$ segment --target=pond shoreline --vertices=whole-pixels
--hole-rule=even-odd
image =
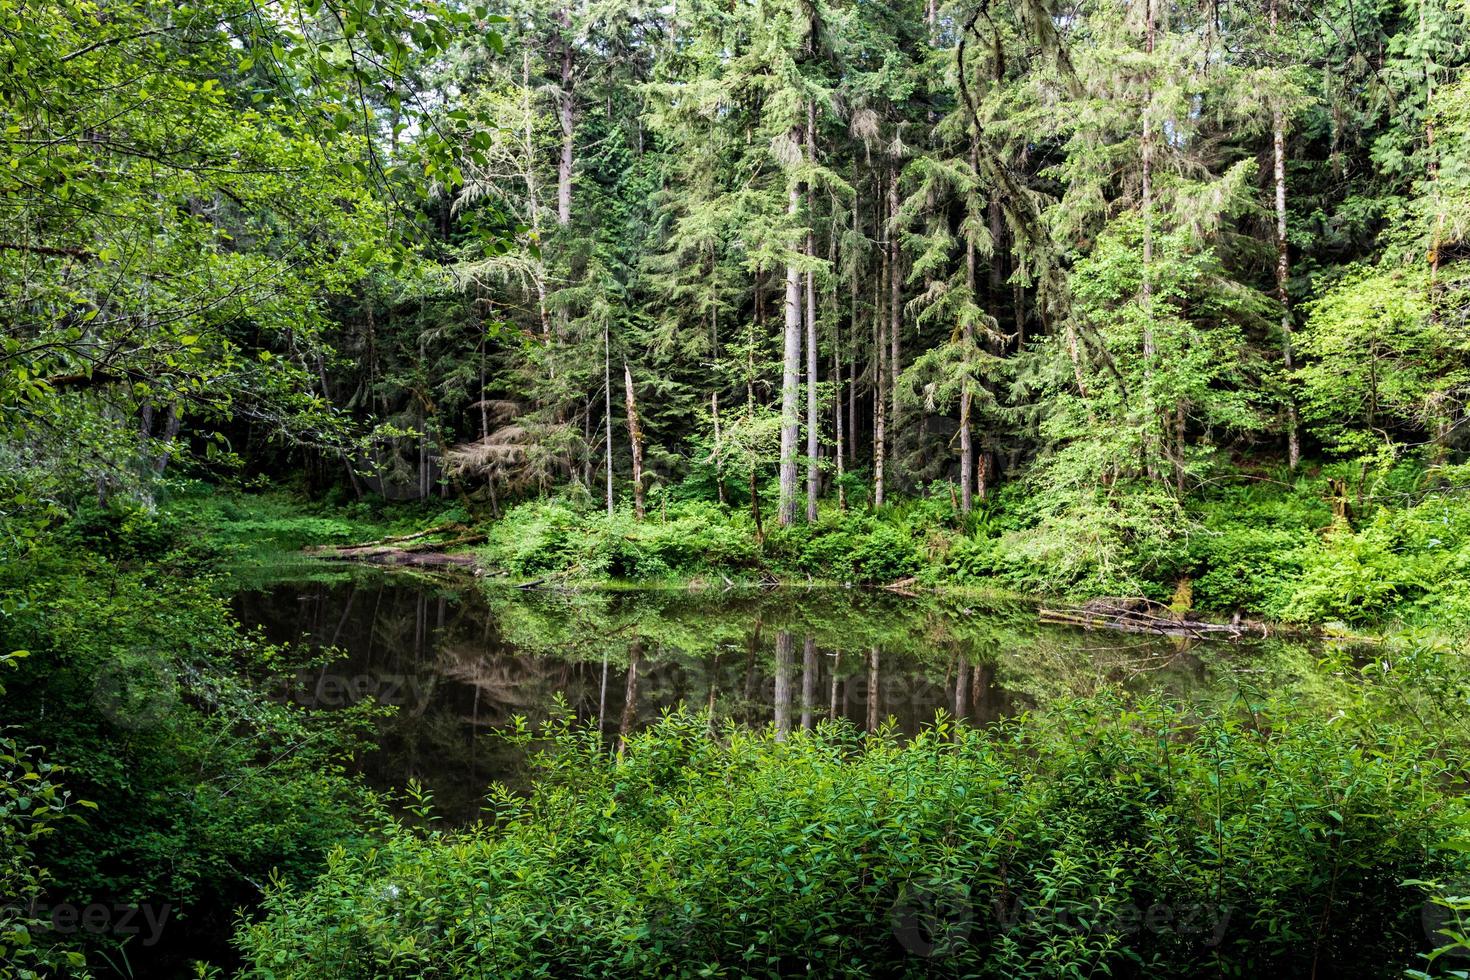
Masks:
[[[1210,639],[1238,640],[1247,637],[1294,636],[1373,643],[1384,643],[1387,634],[1363,634],[1330,629],[1324,624],[1291,624],[1236,616],[1227,622],[1206,618],[1192,618],[1172,608],[1140,596],[1098,597],[1076,604],[1060,596],[1022,594],[1003,589],[966,585],[922,583],[913,578],[887,583],[858,583],[812,578],[800,580],[783,579],[767,571],[758,579],[732,579],[721,570],[718,582],[701,575],[644,582],[601,578],[574,578],[558,572],[539,578],[515,580],[506,571],[489,569],[471,552],[437,550],[432,546],[399,546],[382,543],[348,546],[309,546],[299,553],[314,560],[461,573],[521,590],[546,589],[569,592],[656,590],[663,589],[689,592],[815,588],[871,590],[904,595],[993,598],[1023,601],[1037,605],[1038,621],[1090,630]]]

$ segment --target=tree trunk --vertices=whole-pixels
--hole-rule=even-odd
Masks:
[[[885,292],[891,272],[890,255],[885,237],[883,201],[880,195],[878,206],[878,230],[882,260],[877,293],[874,304],[873,354],[872,359],[874,416],[873,446],[874,460],[874,483],[873,506],[883,507],[885,486],[886,426],[886,333]]]
[[[1283,363],[1286,373],[1290,375],[1294,368],[1293,327],[1288,287],[1290,270],[1287,231],[1287,209],[1285,167],[1284,114],[1278,102],[1272,107],[1272,128],[1276,223],[1275,233],[1277,296],[1282,312],[1281,316]],[[1289,468],[1297,469],[1300,459],[1299,418],[1294,394],[1288,388],[1287,399],[1287,443]],[[1277,36],[1279,21],[1278,0],[1271,0],[1269,11],[1270,27],[1273,42]]]
[[[1157,476],[1155,457],[1157,446],[1153,430],[1157,423],[1154,413],[1151,381],[1156,350],[1153,320],[1151,269],[1153,257],[1153,188],[1152,180],[1153,144],[1151,109],[1152,66],[1145,69],[1145,89],[1141,146],[1142,244],[1142,270],[1139,296],[1143,314],[1142,325],[1143,371],[1145,380],[1144,403],[1147,428],[1142,447],[1144,468],[1151,479]],[[1146,0],[1148,6],[1146,24],[1146,51],[1151,57],[1155,46],[1155,25],[1153,0]]]
[[[820,482],[818,459],[820,453],[818,403],[818,360],[814,274],[809,271],[806,276],[806,428],[806,450],[807,460],[806,489],[807,493],[806,516],[808,522],[816,522]],[[808,235],[808,256],[812,248],[812,235]]]
[[[523,56],[522,76],[523,148],[523,179],[525,183],[532,236],[536,241],[540,239],[541,213],[537,175],[537,156],[533,131],[533,114],[531,105],[530,54],[528,50]],[[550,335],[549,310],[546,301],[544,262],[543,258],[537,258],[534,280],[537,295],[539,319],[543,335]],[[570,206],[570,193],[568,184],[568,215]]]
[[[970,380],[966,378],[961,392],[959,429],[960,445],[960,481],[961,485],[960,502],[962,512],[968,514],[973,506],[974,460],[971,425],[972,394],[970,388]],[[973,240],[966,240],[966,280],[972,304],[978,306],[976,271],[976,252]],[[973,324],[968,316],[963,325],[963,343],[966,361],[970,359],[974,341]]]
[[[845,512],[847,505],[844,482],[844,458],[843,379],[840,356],[841,345],[838,318],[835,307],[836,299],[834,294],[832,354],[832,376],[834,384],[833,406],[834,410],[835,446],[835,479],[839,508]],[[856,314],[856,281],[854,278],[853,291],[853,320]]]
[[[814,273],[809,269],[806,275],[805,290],[806,322],[806,416],[807,494],[806,515],[808,522],[816,522],[820,482],[818,459],[820,451],[820,435],[818,411],[818,359],[816,303]],[[815,164],[815,104],[809,101],[807,105],[807,118],[805,138],[807,161]],[[806,253],[809,263],[814,259],[814,236],[809,223],[806,242]],[[813,221],[815,200],[809,187],[807,191],[808,221]]]
[[[161,444],[158,452],[153,460],[153,467],[155,476],[161,477],[170,461],[175,443],[180,427],[180,417],[176,405],[170,403],[165,409],[164,430],[160,440]]]
[[[642,520],[645,516],[645,493],[643,481],[643,463],[642,432],[637,407],[633,380],[628,363],[624,359],[625,387],[627,420],[632,458],[632,475],[636,518]]]
[[[786,279],[781,414],[781,436],[779,470],[779,499],[778,522],[783,527],[793,524],[796,516],[797,448],[800,431],[800,410],[799,406],[802,350],[802,284],[800,272],[795,264],[787,266]],[[789,214],[794,217],[800,210],[800,194],[794,187],[789,193]]]
[[[902,323],[902,289],[901,256],[896,228],[890,227],[889,236],[892,257],[889,284],[890,289],[889,370],[889,391],[891,402],[891,416],[894,433],[895,458],[901,423],[898,395],[898,382],[900,371],[900,339]],[[896,219],[899,206],[899,184],[896,164],[889,185],[889,212],[890,226]]]
[[[969,682],[971,673],[969,665],[966,661],[964,653],[960,652],[958,656],[958,668],[956,674],[956,678],[954,698],[954,715],[957,720],[965,719],[969,713]]]
[[[878,728],[880,721],[880,650],[876,647],[871,647],[869,657],[869,666],[866,704],[867,712],[866,727],[868,731],[874,731]]]
[[[609,328],[605,320],[603,327],[604,354],[605,432],[606,509],[608,515],[612,515],[614,508],[613,437],[613,420],[611,404],[610,359],[610,347]]]
[[[841,662],[841,650],[833,653],[830,682],[830,702],[828,719],[835,721],[839,716],[839,674]]]
[[[726,492],[724,483],[720,422],[718,398],[718,392],[711,392],[711,408],[713,427],[717,493],[719,504],[727,505]]]
[[[560,86],[558,94],[558,117],[562,134],[561,150],[558,168],[558,224],[564,228],[570,220],[574,155],[574,126],[573,55],[570,38],[564,36],[560,69]],[[564,32],[570,33],[571,20],[569,11],[563,10],[558,17]]]
[[[818,669],[818,660],[814,637],[806,636],[804,640],[803,672],[802,679],[802,706],[800,723],[803,730],[812,730],[814,722],[814,703]]]

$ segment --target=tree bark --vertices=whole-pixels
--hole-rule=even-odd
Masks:
[[[818,355],[816,331],[816,313],[814,275],[808,271],[805,284],[806,296],[806,449],[807,461],[806,484],[806,517],[808,522],[816,522],[820,482],[820,472],[818,462],[820,451],[818,404]],[[811,255],[812,237],[808,235],[808,254]]]
[[[889,185],[889,238],[892,255],[889,285],[890,289],[889,370],[889,391],[891,402],[891,416],[894,433],[893,443],[896,451],[901,422],[898,395],[898,382],[900,371],[900,339],[902,323],[902,292],[901,255],[896,228],[890,227],[897,217],[899,205],[899,185],[897,165],[895,164]]]
[[[868,731],[874,731],[879,727],[880,719],[880,650],[876,647],[872,647],[869,652],[866,715],[866,727]]]
[[[960,444],[960,478],[961,488],[960,499],[961,511],[967,514],[971,512],[973,504],[974,458],[971,425],[972,394],[970,388],[970,381],[967,376],[961,389],[959,430]],[[973,239],[966,239],[966,280],[972,304],[978,307],[976,268],[976,252]],[[965,360],[969,361],[974,343],[974,334],[972,321],[967,317],[963,325],[962,334]],[[972,148],[972,162],[975,155]]]
[[[1155,427],[1151,379],[1156,351],[1153,316],[1151,269],[1153,257],[1153,137],[1151,112],[1152,86],[1152,69],[1145,68],[1145,89],[1141,146],[1142,246],[1142,266],[1140,290],[1140,304],[1143,312],[1142,331],[1143,370],[1145,381],[1144,403],[1148,426]],[[1143,439],[1144,468],[1151,478],[1158,475],[1154,457],[1157,448],[1153,432],[1148,429]],[[1153,0],[1147,0],[1146,30],[1146,51],[1151,57],[1155,47],[1155,17]]]
[[[560,67],[560,85],[558,93],[558,117],[562,134],[561,150],[558,168],[558,224],[564,228],[570,221],[574,156],[574,131],[575,117],[573,83],[573,54],[570,37],[565,35],[562,39],[562,51]],[[565,34],[570,35],[571,21],[570,12],[564,8],[557,17]]]
[[[890,256],[886,239],[883,202],[880,195],[878,206],[878,232],[882,257],[878,288],[874,304],[873,356],[872,361],[874,413],[873,449],[874,457],[874,484],[873,505],[878,508],[884,505],[886,441],[886,331],[885,292],[891,272]]]
[[[800,271],[795,264],[789,264],[786,271],[786,280],[781,411],[781,437],[779,471],[779,499],[778,522],[783,527],[793,525],[796,514],[797,461],[796,454],[800,430],[800,410],[799,406],[802,350],[802,283]],[[800,193],[793,187],[789,194],[789,214],[794,217],[800,210]]]
[[[608,515],[612,515],[614,508],[613,437],[613,420],[611,403],[610,360],[610,341],[608,324],[604,320],[603,331],[604,350],[605,414],[605,446],[606,510]]]
[[[806,418],[807,492],[806,515],[808,522],[816,522],[820,487],[820,472],[818,462],[820,450],[820,435],[818,409],[818,360],[816,304],[814,272],[809,269],[805,282],[806,333]],[[807,102],[806,151],[808,162],[815,163],[815,103]],[[814,259],[814,236],[809,224],[806,242],[806,253],[809,263]],[[808,221],[814,213],[814,197],[809,187],[807,191]]]
[[[1284,115],[1279,102],[1272,101],[1272,129],[1276,222],[1275,233],[1277,297],[1282,309],[1281,317],[1283,364],[1288,377],[1294,369],[1293,326],[1288,286],[1290,272],[1287,230],[1287,206],[1285,168],[1285,126]],[[1299,416],[1294,394],[1288,389],[1286,402],[1288,463],[1291,470],[1297,469],[1300,459]],[[1270,0],[1269,11],[1270,29],[1273,42],[1277,38],[1279,23],[1279,0]]]
[[[844,445],[845,439],[843,411],[843,377],[840,355],[841,347],[840,329],[835,307],[836,298],[834,293],[832,356],[832,376],[834,384],[833,402],[835,438],[835,479],[839,508],[845,512],[847,505],[844,481]],[[856,318],[856,280],[854,276],[852,291],[853,299],[852,309],[854,322]]]
[[[642,432],[637,407],[633,380],[628,363],[624,360],[625,387],[627,420],[632,458],[632,473],[636,519],[642,520],[645,516],[645,493],[643,481],[643,463]]]
[[[818,661],[815,641],[812,636],[805,636],[804,641],[803,660],[801,726],[803,730],[811,730],[814,723],[814,703],[818,669]]]
[[[642,642],[636,641],[630,645],[629,656],[629,665],[626,679],[624,703],[620,722],[617,754],[622,756],[628,740],[633,733],[637,718],[638,675],[642,652]]]

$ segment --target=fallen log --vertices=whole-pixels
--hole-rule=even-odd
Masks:
[[[1247,621],[1224,623],[1188,619],[1164,606],[1149,599],[1096,599],[1081,606],[1059,609],[1039,609],[1039,620],[1044,623],[1074,626],[1086,629],[1102,629],[1159,635],[1201,638],[1213,637],[1238,638],[1250,635],[1268,635],[1267,624]]]
[[[402,543],[414,541],[434,535],[453,531],[458,532],[465,532],[470,530],[467,526],[458,522],[450,522],[405,535],[387,536],[374,541],[344,546],[350,548],[362,548]]]

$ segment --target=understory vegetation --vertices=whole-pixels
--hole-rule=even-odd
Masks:
[[[1340,465],[1305,474],[1243,475],[1200,496],[1164,524],[1057,520],[1022,486],[1008,487],[966,515],[956,506],[949,485],[935,485],[930,494],[874,510],[823,507],[816,521],[758,532],[748,512],[670,493],[642,520],[625,508],[608,514],[595,504],[564,498],[519,505],[485,527],[489,541],[475,550],[485,566],[523,579],[552,575],[564,581],[645,580],[699,576],[750,578],[768,574],[784,579],[883,585],[912,577],[925,586],[982,586],[1031,596],[1144,596],[1174,607],[1177,613],[1248,617],[1302,625],[1340,624],[1357,629],[1431,625],[1453,634],[1470,627],[1470,501],[1462,495],[1470,477],[1462,467],[1400,466],[1374,474],[1364,467]],[[1333,481],[1351,486],[1337,515],[1325,489]]]
[[[841,724],[783,737],[734,727],[711,737],[705,717],[669,715],[610,758],[599,741],[562,723],[536,734],[548,743],[531,796],[499,795],[490,824],[460,833],[394,824],[373,851],[336,852],[312,889],[274,889],[262,920],[239,937],[253,976],[366,978],[386,975],[503,977],[886,976],[1045,977],[1105,974],[1116,976],[1397,976],[1423,948],[1422,893],[1406,880],[1463,874],[1464,801],[1443,783],[1456,769],[1435,736],[1368,711],[1344,719],[1300,718],[1285,705],[1247,702],[1199,716],[1176,704],[1103,698],[1060,704],[985,732],[943,722],[905,742],[890,731],[864,736]]]
[[[3,678],[4,728],[0,730],[0,803],[4,803],[4,909],[0,911],[0,975],[86,975],[89,969],[122,976],[178,975],[192,958],[229,960],[227,936],[238,909],[256,903],[269,880],[309,882],[329,850],[364,838],[377,802],[344,767],[382,709],[369,703],[331,713],[310,712],[280,699],[270,680],[311,663],[294,651],[273,647],[242,632],[212,586],[215,553],[191,546],[178,524],[155,514],[92,512],[59,529],[54,542],[0,568],[0,646],[11,652]],[[106,928],[57,928],[54,909],[106,908]],[[168,932],[165,946],[141,929],[146,916]],[[115,929],[126,913],[129,929]]]

